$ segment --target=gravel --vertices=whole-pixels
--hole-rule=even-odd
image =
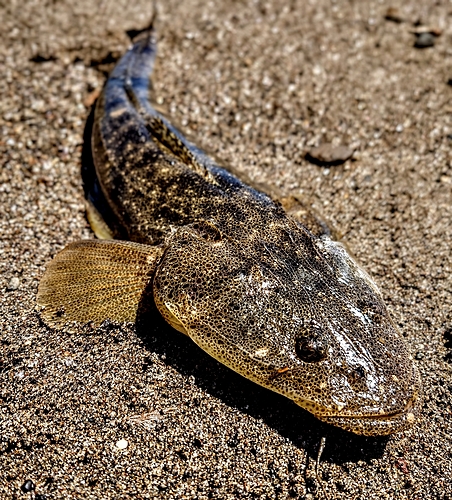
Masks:
[[[0,499],[118,499],[133,498],[204,499],[325,498],[315,476],[315,462],[321,437],[327,438],[320,466],[321,483],[331,499],[452,499],[452,343],[448,341],[452,327],[451,267],[450,246],[452,239],[451,88],[448,84],[452,54],[452,24],[446,24],[451,6],[445,2],[349,2],[345,0],[228,2],[191,0],[161,2],[159,10],[159,53],[154,82],[157,102],[208,151],[260,183],[278,187],[287,195],[302,196],[329,220],[380,286],[396,323],[416,357],[424,386],[423,419],[413,429],[388,438],[362,438],[323,424],[286,399],[258,387],[215,362],[184,337],[157,318],[145,328],[105,324],[95,332],[86,326],[73,335],[51,330],[41,323],[34,304],[39,279],[52,256],[68,242],[93,236],[85,218],[80,170],[84,125],[107,72],[130,42],[125,32],[142,28],[150,18],[151,2],[102,1],[12,1],[1,7],[0,82],[0,267],[1,352],[0,363]],[[321,143],[347,144],[355,153],[351,160],[330,170],[307,162],[303,153]],[[419,19],[444,31],[429,50],[415,50],[408,25],[384,20],[390,6],[404,19]]]

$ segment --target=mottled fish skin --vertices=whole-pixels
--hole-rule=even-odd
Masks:
[[[246,184],[217,164],[192,144],[150,105],[150,79],[156,48],[152,29],[141,37],[123,57],[110,76],[97,105],[93,129],[92,148],[99,188],[92,198],[98,209],[112,236],[160,248],[153,269],[153,296],[159,311],[170,324],[190,337],[209,354],[245,377],[286,396],[324,421],[358,434],[377,435],[389,434],[409,427],[417,418],[420,402],[420,384],[412,359],[393,322],[375,284],[350,256],[342,245],[329,237],[320,224],[307,227],[284,211],[282,204]]]

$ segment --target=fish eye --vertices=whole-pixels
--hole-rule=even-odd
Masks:
[[[191,227],[196,231],[197,235],[201,237],[203,240],[208,241],[216,242],[221,241],[222,235],[219,229],[212,223],[208,221],[196,221]]]
[[[321,361],[326,358],[327,352],[325,344],[317,334],[313,333],[312,334],[304,335],[297,338],[295,342],[295,352],[299,359],[305,362],[310,363],[317,362]]]

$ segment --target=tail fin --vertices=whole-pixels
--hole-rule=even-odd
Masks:
[[[150,78],[153,70],[157,49],[155,30],[154,26],[155,20],[155,13],[149,27],[137,34],[133,40],[133,45],[121,59],[114,69],[107,81],[104,91],[104,108],[107,113],[111,110],[118,107],[118,98],[126,99],[130,99],[135,106],[139,103],[142,104],[148,101],[151,87],[151,82]]]

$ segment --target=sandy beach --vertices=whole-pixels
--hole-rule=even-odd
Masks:
[[[313,0],[228,2],[192,0],[159,2],[158,35],[159,52],[153,80],[156,101],[197,144],[252,180],[304,199],[328,220],[379,286],[395,322],[409,346],[423,380],[424,400],[421,420],[411,429],[389,437],[361,437],[324,424],[287,399],[251,383],[209,357],[187,338],[156,317],[143,327],[106,325],[96,330],[81,326],[73,335],[50,329],[41,321],[35,303],[39,280],[52,256],[69,242],[95,237],[86,221],[81,173],[85,123],[109,71],[130,44],[130,35],[146,26],[152,14],[152,2],[107,1],[11,1],[0,9],[0,97],[0,499],[288,499],[346,499],[452,499],[452,152],[452,6],[451,2]],[[342,165],[327,167],[307,162],[306,153],[323,142],[348,146],[354,155]],[[315,474],[315,462],[321,437],[327,438],[320,466],[321,488]]]

